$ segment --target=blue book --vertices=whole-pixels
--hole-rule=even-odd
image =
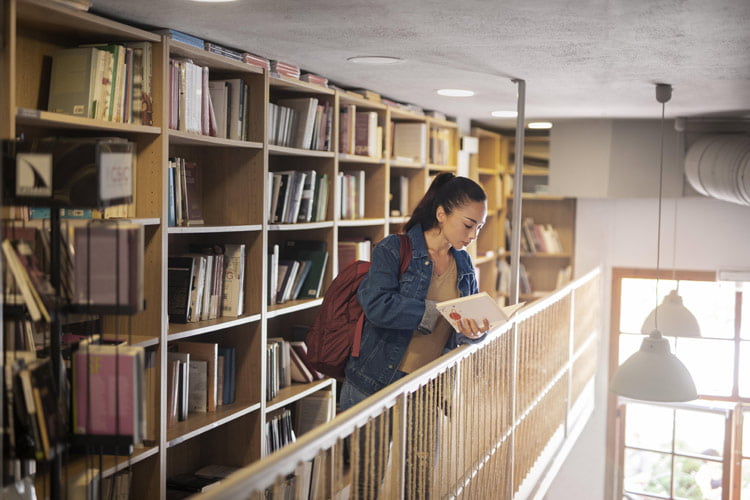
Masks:
[[[198,37],[182,32],[169,28],[159,29],[152,31],[158,34],[165,35],[174,40],[187,44],[191,45],[203,50],[204,49],[205,41]]]
[[[224,357],[223,386],[223,394],[222,396],[223,404],[230,404],[234,402],[235,398],[235,361],[236,349],[233,347],[226,347],[218,346],[218,355]]]
[[[64,208],[60,208],[60,217],[66,219],[91,219],[93,215],[92,209]],[[50,209],[46,207],[30,207],[29,212],[29,219],[50,219]]]
[[[174,187],[174,177],[175,167],[169,167],[168,170],[168,226],[172,227],[176,225],[175,198]]]

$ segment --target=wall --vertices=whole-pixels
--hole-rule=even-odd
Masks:
[[[550,193],[559,195],[581,198],[628,198],[655,197],[658,193],[661,124],[660,120],[571,120],[556,122],[550,134]],[[674,122],[669,120],[664,122],[664,162],[663,191],[665,196],[681,196],[683,192],[682,157],[683,147],[680,134],[675,131]]]
[[[575,274],[580,275],[600,264],[603,268],[604,284],[604,328],[600,348],[600,364],[596,384],[596,411],[546,494],[546,500],[600,500],[610,498],[604,495],[606,416],[608,336],[611,267],[631,267],[656,268],[657,199],[580,199],[578,203]],[[750,222],[750,207],[735,205],[717,200],[691,197],[676,199],[665,199],[663,203],[661,263],[662,268],[672,268],[675,255],[676,268],[686,270],[715,270],[726,267],[750,269],[750,233],[747,229]],[[677,241],[675,254],[674,235],[675,206],[677,210]]]

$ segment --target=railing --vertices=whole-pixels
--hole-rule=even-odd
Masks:
[[[492,331],[483,343],[454,350],[344,412],[331,421],[301,436],[295,443],[239,471],[200,496],[205,499],[361,498],[365,499],[440,498],[515,499],[541,497],[593,409],[593,389],[600,325],[600,273],[597,269],[518,313],[510,322]]]

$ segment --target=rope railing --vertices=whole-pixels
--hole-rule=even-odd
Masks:
[[[593,409],[593,389],[600,324],[600,274],[598,268],[519,312],[511,321],[492,331],[483,343],[456,349],[305,434],[294,443],[237,472],[199,497],[206,499],[269,499],[300,498],[323,499],[348,498],[368,500],[406,498],[518,499],[530,497],[566,441],[578,437],[570,430],[581,427]]]

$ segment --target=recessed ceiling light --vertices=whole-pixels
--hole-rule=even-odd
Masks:
[[[550,122],[545,121],[542,121],[538,122],[532,122],[528,123],[527,127],[530,129],[548,129],[552,128],[552,123]]]
[[[474,91],[461,89],[439,89],[436,93],[442,96],[457,97],[469,97],[474,95]]]
[[[358,64],[385,65],[398,63],[404,61],[400,58],[391,56],[355,56],[347,58],[347,61]]]
[[[505,110],[496,110],[498,111],[493,111],[491,112],[491,116],[499,118],[513,118],[517,117],[517,111]]]

